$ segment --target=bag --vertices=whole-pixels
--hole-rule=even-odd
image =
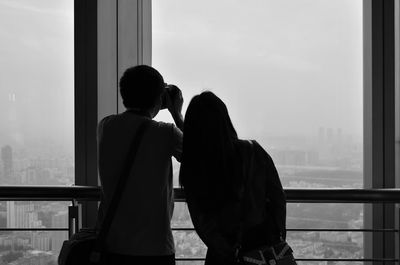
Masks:
[[[297,264],[292,253],[293,251],[286,241],[277,244],[273,246],[263,246],[240,254],[239,259],[239,263],[245,265],[263,264],[278,265],[295,265]]]
[[[58,258],[58,265],[70,265],[74,264],[78,265],[82,264],[105,264],[104,257],[96,257],[95,254],[90,255],[94,250],[95,245],[98,238],[98,231],[94,229],[82,229],[76,233],[68,240],[64,241]]]
[[[102,224],[100,230],[92,229],[82,229],[76,233],[68,240],[64,241],[58,257],[58,265],[99,265],[106,264],[105,255],[105,240],[110,227],[124,188],[132,167],[134,164],[136,153],[145,130],[149,123],[146,119],[139,127],[131,145],[122,173],[119,179],[111,200],[110,204],[107,210]]]
[[[243,233],[243,227],[245,211],[245,206],[242,202],[242,215],[241,213],[242,220],[239,231],[238,235],[236,257],[237,263],[243,265],[260,265],[264,264],[268,265],[297,265],[293,255],[293,251],[287,242],[283,240],[281,235],[280,240],[282,241],[272,246],[264,245],[245,252],[241,252],[241,244]],[[250,178],[253,174],[254,154],[254,144],[250,141],[249,141],[251,149],[250,165],[249,166],[248,172],[245,172],[245,181],[244,188],[242,192],[242,201],[243,201],[248,191],[248,183]]]

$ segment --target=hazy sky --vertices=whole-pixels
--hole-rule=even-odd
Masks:
[[[206,89],[216,92],[226,103],[239,133],[244,136],[310,134],[316,135],[319,126],[341,128],[344,134],[349,133],[361,135],[362,129],[362,0],[252,0],[248,1],[228,0],[153,0],[153,65],[161,71],[167,82],[175,83],[182,88],[186,100],[185,109],[192,96]],[[55,139],[73,146],[73,85],[73,0],[0,0],[0,146],[11,140],[22,145],[27,141],[40,139],[47,141]]]
[[[253,0],[249,1],[229,0],[205,0],[201,1],[189,0],[153,0],[153,65],[161,71],[167,82],[176,83],[183,91],[187,103],[192,96],[206,89],[212,90],[224,100],[227,105],[238,131],[244,136],[310,134],[317,135],[319,126],[337,128],[342,128],[343,132],[362,136],[362,0]]]
[[[73,123],[74,108],[73,101],[74,90],[73,67],[73,0],[24,0],[0,0],[0,34],[1,38],[0,55],[0,144],[9,143],[13,145],[18,144],[23,145],[33,141],[56,141],[69,145],[73,145],[74,128]]]

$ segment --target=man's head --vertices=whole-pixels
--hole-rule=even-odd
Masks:
[[[123,101],[124,106],[129,109],[129,108],[133,108],[138,109],[145,111],[150,111],[157,107],[159,108],[161,96],[164,90],[164,82],[163,78],[159,72],[155,69],[149,66],[145,65],[139,65],[127,69],[124,73],[120,80],[120,91]]]

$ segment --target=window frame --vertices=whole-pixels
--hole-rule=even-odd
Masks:
[[[397,183],[395,171],[396,166],[395,151],[395,129],[396,125],[395,114],[395,10],[395,0],[364,0],[363,4],[364,46],[364,144],[364,188],[395,188]],[[364,233],[364,246],[365,258],[382,258],[395,256],[395,240],[395,235],[378,232]],[[380,204],[369,204],[364,206],[364,227],[375,229],[392,229],[396,227],[395,216],[395,208],[393,204],[384,205]]]
[[[97,123],[106,116],[123,112],[125,109],[118,91],[118,81],[124,70],[128,67],[140,64],[151,64],[151,58],[151,7],[151,1],[137,0],[74,0],[75,34],[75,141],[75,185],[97,186],[100,184],[97,167]],[[97,203],[85,202],[82,207],[82,225],[86,227],[95,225],[97,215]]]

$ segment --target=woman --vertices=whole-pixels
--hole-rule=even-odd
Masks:
[[[192,99],[188,107],[184,122],[183,152],[180,175],[180,182],[185,192],[190,214],[196,231],[208,248],[205,264],[232,264],[235,260],[240,246],[241,254],[263,245],[274,245],[286,239],[286,199],[277,172],[271,158],[258,143],[239,139],[229,116],[225,104],[211,92],[204,92]],[[250,157],[254,162],[254,169],[250,174]]]

